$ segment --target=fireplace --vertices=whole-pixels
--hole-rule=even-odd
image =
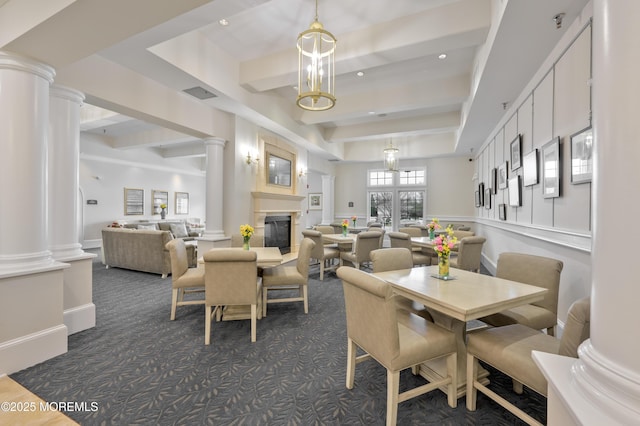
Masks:
[[[273,215],[271,216],[266,216],[264,220],[264,236],[265,240],[264,242],[266,247],[278,247],[283,255],[284,254],[291,252],[291,215]]]
[[[302,196],[261,192],[252,192],[254,212],[254,227],[258,233],[263,233],[265,236],[265,245],[288,249],[286,253],[297,251],[299,242],[299,221],[301,213],[301,203],[306,197]],[[283,241],[276,243],[270,242],[266,243],[267,236],[276,234],[280,235],[286,233],[287,231],[283,229],[283,224],[281,219],[277,219],[275,224],[269,224],[273,217],[280,218],[285,217],[288,222],[288,235],[286,243]]]

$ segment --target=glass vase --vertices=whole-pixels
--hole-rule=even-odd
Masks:
[[[429,239],[431,240],[435,239],[435,233],[434,229],[430,229],[429,232]]]
[[[250,237],[243,237],[243,250],[250,250]]]
[[[345,238],[347,236],[348,232],[348,231],[347,227],[343,227],[342,230],[342,234]]]
[[[438,274],[440,277],[447,278],[449,277],[449,255],[440,253],[438,255]]]

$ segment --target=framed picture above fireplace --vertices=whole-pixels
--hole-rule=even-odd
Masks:
[[[270,152],[267,152],[267,175],[269,184],[288,187],[291,187],[292,183],[292,160],[278,156]]]

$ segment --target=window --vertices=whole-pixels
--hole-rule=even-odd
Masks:
[[[393,185],[393,177],[394,173],[387,171],[381,171],[375,170],[373,171],[369,171],[369,186],[388,186]]]
[[[393,196],[392,192],[369,192],[370,210],[370,214],[369,221],[373,221],[381,223],[385,226],[391,225],[392,215],[392,204]]]
[[[419,170],[406,170],[399,173],[400,185],[425,185],[425,169]]]
[[[400,209],[400,223],[402,224],[406,222],[414,222],[422,219],[424,210],[424,191],[399,191]]]
[[[368,200],[369,214],[368,221],[375,221],[393,229],[422,220],[424,218],[426,191],[426,168],[417,168],[396,172],[391,172],[383,170],[369,170],[368,175]],[[379,186],[385,186],[384,191],[379,190]]]

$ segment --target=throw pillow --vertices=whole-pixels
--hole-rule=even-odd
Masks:
[[[171,224],[171,231],[175,238],[181,238],[188,237],[188,235],[185,224],[183,223],[179,223],[181,224]]]
[[[137,227],[138,230],[156,230],[158,229],[156,225],[157,224],[139,224]]]

